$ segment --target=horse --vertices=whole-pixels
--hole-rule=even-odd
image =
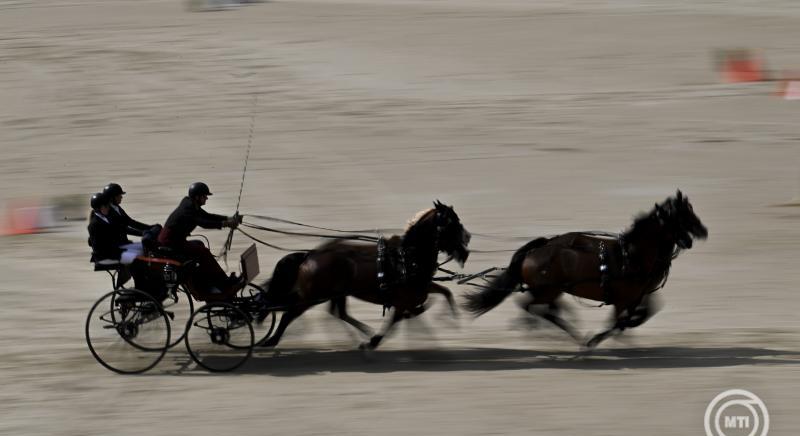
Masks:
[[[695,213],[689,200],[679,189],[675,195],[658,204],[649,212],[638,216],[628,230],[619,235],[599,232],[571,232],[547,238],[541,237],[528,242],[514,253],[507,268],[491,280],[485,288],[466,295],[465,309],[477,316],[484,314],[502,302],[508,295],[517,290],[527,292],[531,298],[525,309],[537,306],[545,308],[537,313],[569,334],[577,341],[581,341],[571,325],[559,316],[559,307],[556,299],[564,293],[613,305],[614,312],[610,328],[592,337],[585,345],[591,349],[613,334],[641,325],[654,314],[650,302],[650,295],[665,285],[672,262],[681,251],[692,247],[694,238],[707,239],[708,231]]]
[[[329,300],[331,313],[371,338],[360,345],[360,349],[375,349],[398,321],[421,314],[427,309],[426,301],[430,292],[444,295],[455,314],[456,306],[450,290],[432,281],[439,265],[438,256],[441,251],[463,266],[469,255],[468,245],[471,237],[452,207],[443,204],[437,200],[432,208],[421,211],[409,222],[403,235],[379,239],[377,243],[365,243],[343,238],[330,241],[306,253],[290,253],[277,263],[271,279],[262,285],[266,290],[265,301],[286,307],[275,333],[261,345],[275,348],[289,324],[311,307]],[[346,309],[347,296],[391,308],[391,314],[381,331],[376,334],[366,325],[350,316]]]

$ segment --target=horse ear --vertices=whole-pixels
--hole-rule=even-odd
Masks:
[[[679,188],[676,193],[676,195],[678,200],[682,200],[683,199],[683,195]]]
[[[442,204],[438,199],[433,202],[435,203],[433,203],[436,209],[440,209],[442,205]]]

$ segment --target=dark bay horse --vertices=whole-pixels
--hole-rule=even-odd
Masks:
[[[394,325],[403,318],[419,315],[427,309],[425,303],[430,293],[442,294],[455,310],[453,297],[449,289],[431,281],[438,268],[438,256],[441,251],[463,265],[469,255],[468,246],[471,237],[452,208],[436,201],[433,208],[418,213],[409,224],[403,236],[396,236],[374,243],[363,243],[340,238],[324,244],[307,253],[293,253],[280,260],[276,266],[271,280],[263,285],[268,289],[266,296],[267,301],[287,306],[274,335],[262,345],[270,347],[276,346],[288,325],[310,307],[326,301],[331,301],[331,313],[372,338],[362,344],[362,348],[375,349]],[[365,301],[392,308],[391,315],[381,332],[374,334],[368,326],[349,316],[346,310],[346,296],[352,296]]]
[[[684,249],[692,248],[693,238],[706,239],[708,231],[694,212],[688,198],[679,191],[648,212],[636,218],[632,226],[620,235],[576,232],[568,233],[549,238],[538,238],[521,247],[513,256],[507,269],[491,281],[486,289],[466,295],[466,309],[477,316],[489,311],[517,289],[530,293],[532,299],[526,310],[534,304],[549,308],[539,314],[566,331],[577,340],[578,336],[567,322],[558,315],[557,298],[563,293],[614,305],[614,318],[611,328],[594,336],[586,345],[592,348],[611,335],[623,330],[641,325],[652,315],[648,302],[649,295],[662,287],[667,279],[672,260]]]

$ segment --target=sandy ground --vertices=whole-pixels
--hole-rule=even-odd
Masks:
[[[189,13],[175,0],[0,1],[0,199],[88,194],[112,180],[125,184],[127,210],[142,221],[161,223],[192,180],[205,180],[216,193],[207,208],[224,214],[234,211],[254,97],[257,93],[254,145],[240,209],[334,227],[397,227],[436,198],[453,205],[470,231],[509,238],[474,237],[472,247],[485,250],[517,248],[526,238],[572,230],[623,230],[633,216],[681,187],[710,231],[710,238],[676,260],[663,298],[667,306],[651,322],[585,358],[575,359],[576,347],[555,330],[527,330],[511,300],[484,318],[450,320],[442,304],[405,326],[368,360],[354,349],[358,339],[319,308],[291,327],[279,353],[259,350],[249,364],[234,374],[210,375],[192,365],[180,346],[147,376],[118,376],[97,365],[84,345],[83,322],[90,305],[109,287],[106,276],[91,272],[83,222],[61,232],[0,239],[0,290],[0,433],[9,435],[430,434],[655,435],[702,434],[704,407],[717,393],[730,388],[750,389],[768,403],[774,435],[793,435],[800,427],[798,285],[799,209],[769,207],[800,195],[799,105],[772,97],[776,84],[721,85],[712,71],[712,50],[723,46],[762,48],[774,69],[800,68],[796,1],[625,1],[277,1],[216,13]],[[607,309],[587,309],[569,300],[586,333],[602,328]],[[474,254],[466,266],[468,272],[508,262],[508,253]],[[355,304],[353,314],[377,327],[381,321],[379,307]],[[262,270],[269,272],[281,253],[265,248],[260,251]],[[304,249],[317,241],[269,237],[273,242]],[[239,236],[234,250],[242,251],[249,242]],[[209,233],[216,248],[224,234]]]

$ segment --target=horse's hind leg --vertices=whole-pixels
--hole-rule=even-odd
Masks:
[[[337,317],[348,324],[354,327],[369,338],[375,334],[374,330],[367,325],[350,316],[346,308],[346,296],[342,296],[331,300],[329,310],[330,314]]]
[[[310,306],[299,306],[291,308],[284,313],[274,334],[261,345],[264,347],[276,347],[289,324],[307,310]]]
[[[560,290],[532,290],[528,292],[534,297],[522,305],[523,309],[530,314],[538,316],[550,322],[565,332],[577,342],[582,340],[573,326],[561,316],[562,306],[557,299],[561,292]]]
[[[450,308],[452,316],[457,319],[458,313],[457,308],[452,292],[448,288],[437,283],[431,283],[428,289],[428,294],[438,294],[443,295],[447,302]]]

